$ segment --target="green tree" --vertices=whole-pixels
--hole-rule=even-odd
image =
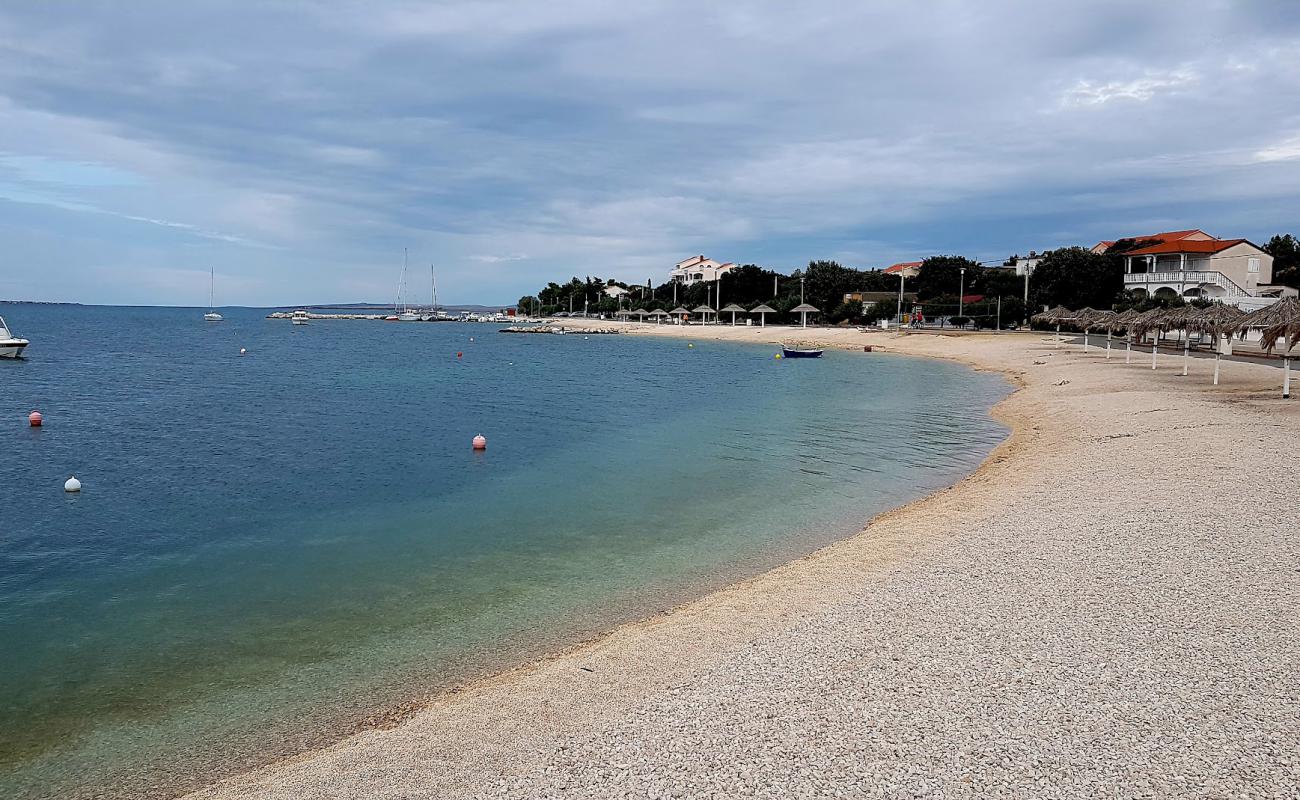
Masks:
[[[1073,309],[1088,307],[1099,309],[1110,309],[1121,300],[1124,289],[1122,259],[1109,253],[1102,255],[1081,247],[1069,247],[1046,252],[1030,278],[1030,308],[1061,305]]]
[[[1274,235],[1262,248],[1274,258],[1272,283],[1300,288],[1300,242],[1291,234]]]
[[[960,256],[933,256],[923,261],[917,276],[909,281],[907,288],[917,293],[919,299],[923,301],[931,300],[942,295],[956,295],[962,286],[966,295],[982,293],[985,269],[977,262]],[[965,269],[964,280],[962,274],[961,269]]]

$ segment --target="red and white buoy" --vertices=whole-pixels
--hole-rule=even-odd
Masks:
[[[474,437],[472,441],[472,446],[473,450],[478,451],[486,450],[487,444],[487,440],[483,435],[479,434]]]
[[[28,419],[30,427],[41,427],[43,423],[43,416],[39,411],[33,410],[29,415]]]

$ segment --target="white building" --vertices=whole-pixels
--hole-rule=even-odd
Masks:
[[[719,276],[735,268],[737,264],[730,262],[722,264],[702,255],[698,255],[678,263],[670,272],[670,280],[688,286],[698,282],[712,282],[717,280]]]
[[[608,285],[603,289],[603,293],[608,297],[617,299],[629,293],[629,290],[616,285]]]
[[[1016,275],[1022,277],[1026,275],[1031,275],[1043,258],[1043,254],[1031,250],[1027,256],[1014,255],[1010,260],[1010,264],[1006,267],[1014,270]]]
[[[1281,296],[1295,296],[1295,289],[1272,284],[1273,257],[1261,248],[1245,239],[1218,239],[1198,229],[1155,234],[1114,241],[1103,241],[1094,246],[1093,252],[1108,252],[1120,241],[1126,241],[1123,250],[1125,288],[1154,296],[1215,299],[1250,310],[1266,305]]]

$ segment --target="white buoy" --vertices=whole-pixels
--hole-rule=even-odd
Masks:
[[[247,352],[245,348],[241,348],[240,350],[240,354],[241,356],[246,355]]]
[[[64,488],[65,492],[72,493],[77,493],[81,491],[81,482],[72,475],[65,483]]]

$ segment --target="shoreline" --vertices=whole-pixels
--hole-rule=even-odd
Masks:
[[[1038,395],[1062,384],[1039,379],[1025,367],[1060,358],[1060,363],[1101,359],[1057,349],[1026,362],[1024,355],[1052,347],[1036,337],[940,336],[830,329],[683,328],[622,323],[635,333],[704,340],[769,341],[773,333],[789,341],[848,349],[872,343],[880,352],[943,358],[1005,375],[1015,390],[990,410],[1011,432],[971,474],[951,486],[871,518],[860,532],[791,562],[640,621],[628,623],[540,659],[445,692],[428,703],[328,747],[294,756],[186,795],[191,798],[334,796],[344,786],[357,793],[356,780],[373,791],[400,787],[414,797],[479,796],[511,775],[542,769],[572,749],[586,729],[616,719],[707,669],[743,653],[745,645],[786,628],[790,622],[831,611],[860,580],[872,581],[946,547],[963,534],[929,523],[935,518],[964,524],[989,512],[967,508],[972,496],[1005,493],[1004,483],[1022,481],[1022,461],[1059,456],[1060,445],[1082,438],[1087,429],[1065,415],[1045,420],[1033,414]],[[1225,365],[1225,381],[1217,393],[1240,397],[1240,381],[1268,385],[1262,376],[1247,377],[1258,365]],[[508,796],[522,787],[510,785],[501,790]],[[1255,387],[1262,405],[1267,389]],[[361,768],[369,778],[350,775]],[[515,712],[530,709],[523,720]],[[1046,374],[1060,370],[1053,362]]]

